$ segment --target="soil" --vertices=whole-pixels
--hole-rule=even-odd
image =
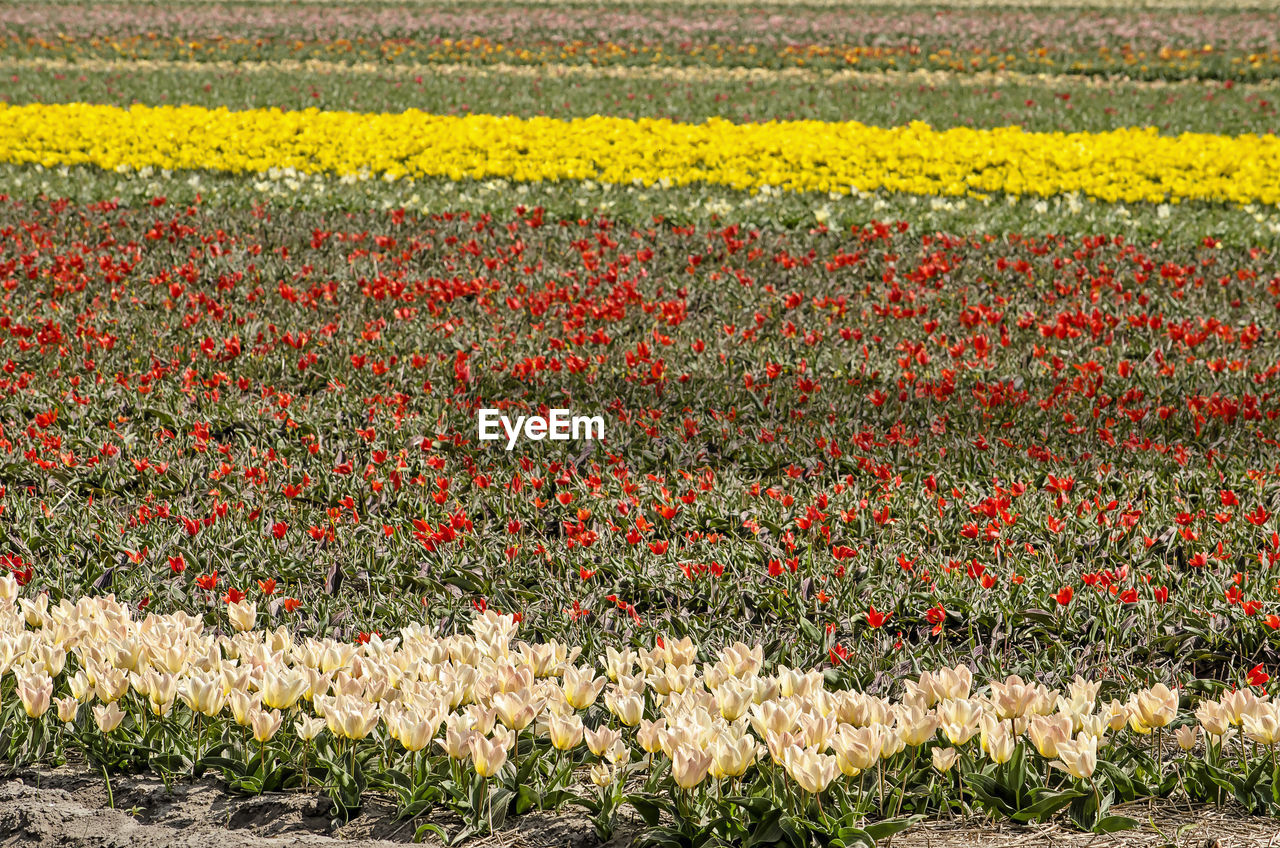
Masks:
[[[338,828],[332,823],[329,801],[315,793],[271,793],[258,796],[229,795],[214,781],[176,782],[168,790],[159,779],[146,775],[112,777],[113,810],[103,779],[78,769],[64,768],[30,773],[0,782],[0,845],[22,845],[37,848],[400,848],[413,840],[420,821],[396,821],[392,804],[368,799],[362,814]],[[538,812],[510,819],[499,843],[511,848],[599,848],[590,820],[581,814]],[[460,829],[461,821],[446,816],[433,820],[452,833]],[[440,840],[428,836],[423,845],[441,847]],[[471,844],[500,844],[491,839]]]
[[[30,773],[0,782],[0,845],[20,845],[41,848],[393,848],[412,842],[419,822],[396,821],[391,804],[370,800],[361,815],[339,828],[331,823],[327,801],[315,794],[293,793],[247,797],[227,794],[212,780],[176,783],[168,790],[160,780],[146,775],[113,777],[114,810],[109,804],[104,781],[79,769],[64,768]],[[1280,819],[1245,816],[1239,810],[1181,806],[1166,802],[1152,807],[1140,804],[1117,810],[1145,822],[1142,827],[1122,833],[1097,836],[1054,825],[1031,827],[957,820],[922,824],[893,839],[893,848],[951,848],[955,846],[1073,848],[1109,848],[1113,846],[1178,846],[1182,848],[1280,847]],[[600,848],[589,819],[579,813],[547,813],[513,817],[497,836],[468,843],[479,848]],[[639,833],[637,820],[621,821],[618,834],[606,848],[625,848]],[[432,820],[453,833],[460,823],[443,817]],[[439,841],[430,836],[424,844],[440,847]]]

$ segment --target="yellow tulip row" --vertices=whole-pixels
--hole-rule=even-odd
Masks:
[[[922,123],[886,129],[849,122],[800,121],[742,125],[716,119],[700,124],[596,116],[571,120],[488,116],[450,117],[414,111],[386,114],[263,109],[238,111],[190,106],[125,108],[82,104],[0,106],[0,161],[46,166],[89,164],[106,169],[196,169],[249,174],[284,168],[343,176],[369,172],[387,178],[507,179],[522,182],[576,180],[661,186],[711,184],[752,191],[767,186],[796,191],[883,191],[946,196],[1028,195],[1045,197],[1074,192],[1106,202],[1179,202],[1280,203],[1280,137],[1195,134],[1162,137],[1155,129],[1122,129],[1101,133],[1030,133],[1017,128],[935,130]]]

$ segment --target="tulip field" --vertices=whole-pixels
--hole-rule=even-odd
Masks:
[[[376,819],[378,837],[358,844],[798,848],[936,844],[1263,845],[1280,830],[1280,15],[1269,2],[968,0],[949,4],[893,0],[121,0],[0,0],[0,841],[64,846],[122,843],[77,832],[74,815],[31,824],[51,779],[92,781],[96,808],[128,813],[132,844],[175,845],[147,830],[132,787],[151,780],[166,799],[204,785],[225,805],[301,797],[317,811],[289,840],[322,845]],[[485,420],[529,421],[565,411],[603,422],[601,436],[539,437],[531,424],[486,438]],[[234,815],[220,815],[180,845],[224,845]]]

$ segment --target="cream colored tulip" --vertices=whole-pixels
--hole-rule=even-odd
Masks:
[[[793,745],[784,754],[783,763],[788,775],[805,791],[815,795],[823,793],[839,772],[836,757],[821,753],[813,748],[804,749]]]
[[[1241,726],[1243,722],[1243,716],[1256,708],[1260,699],[1250,689],[1241,689],[1224,693],[1220,698],[1220,704],[1233,726]]]
[[[998,765],[1008,762],[1012,757],[1016,750],[1017,741],[1011,733],[1007,722],[996,722],[990,729],[983,734],[982,746],[991,760]]]
[[[1073,724],[1071,717],[1060,713],[1050,717],[1036,715],[1031,718],[1028,728],[1028,734],[1040,755],[1047,759],[1052,759],[1058,756],[1058,747],[1071,739]]]
[[[982,706],[977,700],[954,700],[941,703],[937,708],[942,731],[953,745],[964,745],[979,731],[979,720],[982,713]]]
[[[284,710],[295,706],[309,686],[308,677],[295,669],[277,668],[279,669],[268,669],[263,678],[260,689],[263,704],[270,708]]]
[[[531,688],[518,691],[499,693],[493,697],[492,704],[498,718],[508,727],[518,732],[524,730],[542,710],[545,700],[535,696]]]
[[[1121,702],[1113,698],[1105,707],[1104,712],[1108,721],[1108,726],[1111,731],[1116,732],[1122,729],[1129,723],[1130,711],[1128,705]]]
[[[110,703],[94,706],[93,713],[95,722],[100,731],[105,734],[109,734],[119,727],[126,714],[114,701]]]
[[[365,738],[373,731],[379,720],[378,706],[355,696],[337,695],[331,698],[317,699],[317,709],[322,710],[329,732],[336,737],[357,740]]]
[[[712,754],[705,752],[698,748],[689,746],[677,748],[673,753],[671,773],[678,786],[683,789],[692,789],[702,782],[707,775],[713,760]]]
[[[940,725],[940,721],[935,711],[915,705],[901,707],[897,710],[896,721],[900,736],[905,744],[914,748],[924,744],[935,736]]]
[[[470,755],[470,739],[476,733],[467,717],[455,715],[449,716],[446,720],[444,737],[436,742],[451,759],[459,760],[464,759]]]
[[[178,690],[178,695],[187,706],[193,712],[209,717],[218,715],[227,704],[227,695],[223,687],[221,678],[215,674],[206,674],[194,673],[183,681]]]
[[[734,721],[744,715],[753,703],[754,695],[754,685],[748,681],[741,681],[736,678],[727,678],[713,693],[719,713],[726,721]]]
[[[745,735],[734,738],[727,734],[718,734],[709,749],[713,759],[710,771],[715,779],[737,778],[744,774],[756,760],[757,746],[753,737]]]
[[[294,725],[295,732],[300,739],[304,741],[310,741],[316,738],[325,728],[325,720],[319,717],[309,716],[304,715],[297,720]]]
[[[120,699],[127,693],[129,686],[129,680],[126,672],[122,669],[110,668],[104,668],[98,673],[94,682],[94,694],[101,701],[105,703],[111,703]]]
[[[587,667],[578,668],[570,667],[565,669],[562,685],[565,700],[576,710],[583,710],[594,704],[604,686],[609,681],[604,677],[594,677],[591,669]]]
[[[838,732],[831,740],[831,746],[835,754],[838,769],[847,776],[856,776],[861,772],[875,766],[879,761],[884,739],[884,734],[880,726],[857,728],[847,725],[841,725]]]
[[[230,705],[234,721],[238,726],[245,727],[251,726],[250,716],[253,710],[261,707],[261,697],[259,693],[249,694],[240,690],[232,690],[228,696],[228,704]]]
[[[921,675],[920,688],[928,694],[928,706],[947,700],[965,700],[969,698],[972,690],[972,672],[967,666],[958,665],[953,668],[944,668],[932,673]]]
[[[1280,739],[1280,713],[1269,704],[1263,709],[1242,714],[1242,724],[1245,736],[1252,741],[1265,746],[1274,746]]]
[[[1051,766],[1062,770],[1082,780],[1089,780],[1096,770],[1098,738],[1085,734],[1080,734],[1076,739],[1058,744],[1058,759],[1052,762]]]
[[[475,771],[483,778],[492,777],[500,772],[507,759],[508,753],[508,741],[504,738],[487,738],[475,733],[470,739],[468,745]]]
[[[569,751],[576,747],[582,742],[584,734],[584,728],[581,716],[572,713],[562,716],[553,714],[548,718],[549,736],[553,747],[560,751]]]
[[[645,752],[651,755],[662,751],[662,740],[667,730],[665,718],[661,718],[652,722],[644,719],[640,721],[636,735],[637,741]]]
[[[93,690],[93,685],[84,669],[81,669],[68,679],[68,686],[71,693],[78,701],[86,701]]]
[[[583,734],[588,747],[592,754],[598,757],[603,757],[606,753],[621,737],[621,732],[606,726],[602,726],[594,730],[585,729]]]
[[[486,709],[477,704],[471,704],[465,709],[464,714],[469,717],[473,730],[482,735],[490,735],[493,731],[497,717],[497,711],[491,707]]]
[[[1136,707],[1142,724],[1151,728],[1162,728],[1168,725],[1176,716],[1178,704],[1178,695],[1161,682],[1154,686],[1138,693],[1133,703]]]
[[[605,693],[605,703],[610,712],[625,726],[632,727],[638,725],[643,715],[644,705],[643,696],[619,691]]]
[[[279,729],[282,723],[282,713],[278,710],[265,711],[257,708],[250,715],[250,723],[255,740],[262,744],[269,741]]]
[[[1039,694],[1035,687],[1027,684],[1018,675],[1012,675],[1003,682],[994,682],[990,684],[991,694],[990,698],[998,718],[1005,721],[1028,714]]]
[[[1085,714],[1092,713],[1096,705],[1098,693],[1101,687],[1101,681],[1093,682],[1088,681],[1076,674],[1069,686],[1069,695],[1068,702],[1076,713]]]
[[[881,750],[881,759],[886,760],[890,759],[905,749],[906,745],[896,728],[886,727],[883,731],[883,740]]]
[[[602,788],[612,785],[615,781],[616,769],[613,765],[604,762],[593,764],[590,769],[589,774],[591,782],[597,787]]]
[[[824,753],[829,746],[830,740],[840,725],[835,715],[822,716],[809,713],[803,716],[798,723],[798,732],[804,741],[802,747],[812,747]]]
[[[443,712],[437,712],[423,716],[407,716],[400,722],[400,732],[397,738],[403,748],[411,753],[423,750],[431,743],[443,720]]]
[[[67,696],[54,699],[55,704],[59,721],[66,723],[70,723],[75,721],[78,711],[80,705],[78,700],[73,696]]]
[[[35,675],[18,677],[17,693],[27,715],[31,718],[38,718],[48,711],[53,690],[53,680],[41,672]]]
[[[245,600],[234,603],[227,606],[228,617],[233,628],[238,632],[250,631],[254,627],[257,615],[256,603]]]
[[[944,774],[953,767],[957,760],[958,756],[958,752],[956,748],[950,747],[944,748],[936,747],[932,749],[932,763],[935,769]]]
[[[604,757],[610,764],[628,763],[630,760],[631,749],[620,737],[604,752]]]
[[[1209,701],[1203,701],[1196,709],[1195,714],[1206,733],[1218,737],[1224,736],[1231,729],[1231,717],[1220,704]]]
[[[620,652],[611,647],[606,647],[604,665],[607,677],[612,681],[617,682],[620,677],[629,675],[636,664],[637,658],[636,652],[629,648]]]
[[[800,707],[792,701],[768,701],[761,704],[756,704],[751,707],[749,715],[750,722],[759,737],[764,738],[771,732],[779,733],[788,732],[795,728],[800,715]]]

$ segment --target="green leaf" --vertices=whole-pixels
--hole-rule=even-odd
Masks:
[[[490,807],[486,811],[492,818],[492,825],[495,830],[503,825],[510,809],[511,803],[515,796],[515,792],[504,787],[493,790],[489,798]]]
[[[903,831],[922,820],[925,816],[916,814],[909,817],[885,820],[864,826],[864,831],[870,836],[874,843],[891,837]]]
[[[761,818],[777,806],[772,800],[764,796],[730,796],[723,799],[749,813],[754,817]]]
[[[468,802],[469,808],[474,812],[479,812],[483,810],[486,796],[486,780],[478,774],[476,774],[469,791]]]
[[[877,842],[866,830],[855,827],[843,827],[837,831],[835,839],[832,844],[836,848],[852,848],[852,846],[863,846],[863,848],[875,848]]]
[[[781,809],[774,809],[758,820],[749,837],[743,842],[743,848],[754,848],[754,846],[764,846],[777,844],[784,836],[784,832],[780,822],[782,815]]]
[[[821,631],[814,623],[805,618],[799,619],[799,625],[802,633],[807,640],[812,643],[820,643],[824,640]]]
[[[536,754],[531,752],[520,764],[520,768],[516,776],[516,784],[520,786],[526,785],[535,767],[538,763],[540,759]]]
[[[1005,817],[1012,817],[1016,811],[1003,796],[1004,788],[992,776],[979,773],[972,773],[965,776],[964,780],[981,804]]]
[[[656,827],[661,819],[662,813],[668,809],[670,805],[662,803],[657,797],[645,795],[629,795],[624,798],[625,802],[635,809],[649,827]]]
[[[424,823],[416,829],[414,837],[414,842],[422,842],[428,833],[433,834],[441,840],[446,845],[450,844],[450,840],[445,830],[439,825],[432,823]]]
[[[1078,790],[1072,789],[1054,793],[1044,793],[1033,803],[1016,811],[1010,818],[1014,821],[1023,824],[1031,822],[1043,822],[1059,811],[1087,793]]]
[[[1092,832],[1100,834],[1105,833],[1111,833],[1130,829],[1139,825],[1139,821],[1130,817],[1119,815],[1109,815],[1099,819],[1092,829]]]
[[[515,803],[515,814],[520,815],[534,809],[540,808],[542,799],[530,786],[523,784],[517,788]]]
[[[1135,800],[1138,796],[1135,790],[1134,782],[1125,771],[1115,764],[1104,761],[1098,761],[1098,768],[1105,776],[1106,780],[1113,786],[1117,798],[1121,803]]]

